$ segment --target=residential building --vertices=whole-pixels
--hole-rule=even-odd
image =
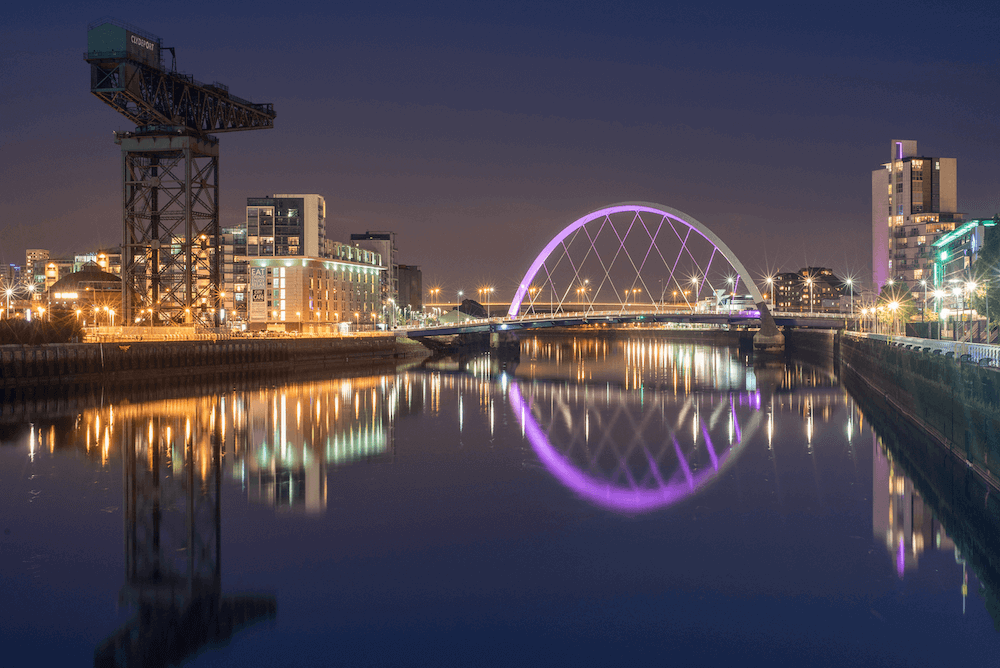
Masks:
[[[879,288],[891,280],[904,283],[917,297],[918,304],[922,304],[932,289],[928,282],[932,279],[933,243],[962,223],[962,214],[958,212],[956,159],[918,155],[916,140],[892,140],[890,161],[872,172],[872,238],[873,280]]]
[[[45,262],[44,269],[44,289],[47,290],[54,284],[62,278],[76,271],[77,267],[74,259],[66,258],[50,258]]]
[[[844,293],[844,284],[828,267],[805,267],[796,272],[782,272],[773,277],[774,309],[778,311],[794,311],[835,312],[841,310],[841,298]]]
[[[23,279],[26,284],[32,284],[43,283],[45,280],[45,265],[49,258],[51,252],[47,249],[26,249],[26,260],[23,274]]]
[[[0,288],[13,288],[22,282],[22,268],[14,264],[5,264],[0,267]]]
[[[380,295],[382,260],[376,253],[344,244],[336,244],[331,248],[333,257],[247,257],[249,281],[248,314],[249,329],[326,333],[346,330],[350,324],[356,329],[374,329],[382,313]]]
[[[79,271],[87,264],[95,264],[104,271],[118,275],[121,275],[121,268],[122,256],[120,248],[116,248],[110,249],[105,249],[77,255],[74,256],[74,271]]]
[[[398,271],[397,260],[398,253],[395,238],[395,233],[386,231],[367,231],[363,234],[350,234],[350,241],[352,245],[377,253],[382,259],[384,271],[382,275],[381,296],[381,304],[387,304],[391,298],[395,303],[399,303]]]
[[[326,234],[326,206],[324,197],[316,194],[276,194],[265,197],[247,199],[247,213],[246,220],[248,257],[275,257],[298,256],[321,257],[324,253]]]
[[[222,261],[221,266],[222,276],[221,305],[227,315],[225,319],[230,322],[247,322],[247,283],[248,279],[247,268],[247,229],[245,225],[221,228]]]

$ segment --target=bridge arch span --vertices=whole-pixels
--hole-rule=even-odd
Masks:
[[[546,304],[550,313],[566,310],[595,312],[609,308],[622,310],[688,308],[694,310],[702,297],[747,292],[761,314],[761,335],[754,341],[766,342],[768,346],[783,343],[763,296],[745,266],[728,245],[706,226],[692,216],[667,206],[645,202],[623,202],[591,211],[559,231],[538,254],[519,283],[507,314],[511,319],[523,315],[522,308]],[[720,255],[725,265],[715,262]]]

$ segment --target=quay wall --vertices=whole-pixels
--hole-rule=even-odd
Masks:
[[[427,356],[428,351],[417,342],[388,335],[356,337],[257,339],[225,339],[214,341],[179,341],[115,342],[0,346],[0,388],[46,385],[81,384],[152,377],[164,379],[218,371],[248,371],[284,368],[330,368],[411,357]]]
[[[886,412],[907,419],[923,428],[928,434],[996,487],[1000,489],[1000,371],[995,367],[983,365],[926,350],[908,349],[883,340],[840,334],[839,339],[840,373],[846,387],[854,393],[862,392],[871,401],[885,407]]]

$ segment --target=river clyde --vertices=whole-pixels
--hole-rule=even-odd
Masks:
[[[516,365],[488,356],[436,361],[287,384],[242,384],[200,396],[174,388],[154,396],[65,407],[5,405],[0,430],[0,573],[3,594],[0,634],[10,665],[406,665],[651,664],[727,665],[735,661],[784,665],[989,665],[1000,648],[995,594],[978,579],[974,564],[1000,560],[997,554],[970,553],[948,532],[956,510],[939,511],[919,488],[933,472],[908,472],[898,451],[900,437],[841,385],[832,360],[798,359],[755,364],[736,348],[679,343],[657,335],[525,337]]]

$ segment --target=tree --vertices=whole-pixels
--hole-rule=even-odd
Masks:
[[[979,287],[974,291],[971,300],[972,307],[984,317],[989,313],[990,322],[997,322],[1000,318],[1000,276],[998,272],[1000,268],[1000,229],[996,226],[985,228],[984,239],[984,244],[971,268],[971,275]]]
[[[881,289],[878,300],[879,306],[884,306],[885,320],[890,321],[894,319],[898,322],[903,323],[909,322],[916,313],[915,299],[907,285],[901,282],[895,282],[891,284],[887,283]],[[895,313],[890,309],[890,304],[896,304]]]

